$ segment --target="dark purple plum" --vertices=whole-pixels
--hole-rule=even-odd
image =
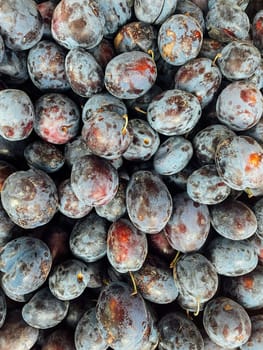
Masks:
[[[154,252],[159,256],[163,257],[167,260],[172,260],[176,254],[176,252],[174,248],[169,243],[165,233],[165,228],[161,231],[153,235],[148,235],[148,242],[150,249],[150,251]]]
[[[133,136],[130,144],[127,149],[124,153],[123,156],[126,160],[131,161],[146,161],[150,159],[156,152],[158,148],[160,143],[160,139],[158,133],[153,129],[151,127],[147,121],[137,118],[139,119],[131,119],[128,124],[130,129]]]
[[[256,217],[257,223],[257,229],[256,233],[259,238],[262,239],[263,239],[263,199],[261,198],[257,200],[253,206],[253,211]]]
[[[183,14],[184,15],[191,16],[197,20],[201,27],[203,32],[204,32],[205,28],[205,24],[203,12],[202,11],[198,5],[193,2],[195,1],[185,0],[178,0],[175,13]]]
[[[101,217],[106,219],[111,222],[114,222],[121,218],[121,217],[125,215],[126,211],[126,189],[127,185],[125,181],[124,180],[120,180],[120,181],[117,192],[113,199],[108,203],[107,204],[95,207],[95,210],[97,214]]]
[[[42,238],[49,248],[52,256],[53,263],[57,263],[57,261],[60,261],[65,259],[69,254],[69,246],[68,242],[69,238],[69,233],[64,229],[60,226],[54,225],[50,225],[48,229],[48,234],[43,236]]]
[[[86,262],[92,262],[96,261],[100,259],[106,255],[107,247],[107,241],[108,223],[106,219],[100,217],[95,213],[90,213],[88,216],[76,222],[71,233],[69,242],[71,251],[73,255],[82,260]]]
[[[188,318],[183,314],[179,312],[171,312],[166,314],[159,320],[158,325],[158,330],[160,335],[159,344],[159,350],[164,350],[169,349],[178,350],[182,349],[189,350],[204,350],[204,342],[201,334],[199,330],[193,321]]]
[[[207,14],[206,19],[206,28],[208,32],[209,37],[213,39],[217,40],[221,42],[230,42],[237,39],[244,40],[249,38],[250,23],[249,19],[247,15],[239,6],[231,4],[227,1],[220,1],[213,4],[210,8]]]
[[[106,341],[108,345],[116,349],[120,348],[123,349],[133,349],[142,339],[148,324],[149,315],[144,300],[138,292],[136,295],[131,296],[132,288],[128,285],[122,282],[112,282],[102,290],[99,296],[96,308],[96,316],[98,323],[98,327],[101,335]]]
[[[203,108],[209,104],[212,100],[215,94],[219,88],[221,83],[221,74],[219,69],[214,65],[212,60],[208,58],[197,58],[186,63],[179,68],[175,76],[175,88],[187,91],[195,95],[198,99],[202,107]]]
[[[14,89],[5,89],[0,91],[0,135],[6,139],[10,141],[19,141],[28,138],[31,133],[33,129],[33,121],[35,117],[35,113],[33,104],[29,95],[22,90]]]
[[[256,268],[258,261],[258,257],[256,252],[252,244],[243,240],[237,241],[232,240],[219,236],[212,239],[212,241],[208,244],[206,252],[209,259],[215,267],[218,274],[231,277],[240,276],[244,275],[252,271]]]
[[[189,162],[192,157],[193,153],[193,149],[192,145],[190,141],[181,136],[171,136],[165,140],[154,154],[153,163],[154,168],[157,173],[163,175],[171,175],[179,172],[185,168]]]
[[[201,49],[199,53],[199,57],[202,57],[207,58],[212,60],[216,59],[214,58],[219,56],[216,55],[220,54],[220,53],[224,46],[224,44],[214,39],[212,39],[208,37],[204,37]]]
[[[115,55],[114,45],[113,45],[112,41],[103,38],[100,43],[93,48],[91,49],[86,50],[93,55],[97,62],[101,67],[104,70],[108,63]]]
[[[195,202],[185,193],[180,194],[173,195],[173,211],[170,219],[164,229],[165,234],[170,245],[175,249],[181,252],[185,253],[199,250],[204,244],[208,236],[210,228],[210,214],[207,206]]]
[[[56,93],[45,93],[36,101],[35,105],[36,117],[34,121],[34,131],[44,140],[53,144],[65,144],[76,136],[77,136],[79,129],[80,114],[78,106],[75,102],[64,94]]]
[[[214,205],[222,202],[229,196],[231,192],[231,188],[224,183],[216,170],[216,166],[212,164],[203,165],[203,166],[196,170],[188,177],[187,182],[187,192],[189,196],[192,200],[201,204]]]
[[[23,228],[33,228],[44,225],[50,221],[57,211],[58,203],[57,189],[52,179],[43,171],[34,169],[32,169],[25,171],[19,171],[15,172],[8,177],[4,183],[1,194],[2,205],[13,222]]]
[[[154,303],[159,304],[166,304],[171,303],[177,298],[178,294],[178,290],[174,282],[173,275],[171,270],[164,261],[157,257],[148,255],[146,260],[141,268],[133,273],[137,289],[142,294],[143,298]]]
[[[138,230],[151,234],[160,232],[166,225],[169,220],[172,213],[172,200],[171,195],[166,186],[160,177],[149,171],[143,170],[134,173],[131,178],[128,184],[126,194],[126,201],[127,211],[131,221]]]
[[[42,18],[43,26],[44,26],[43,33],[43,37],[51,38],[52,37],[51,30],[51,24],[53,12],[56,6],[54,1],[50,0],[47,0],[37,4],[37,8]]]
[[[142,266],[145,260],[148,250],[147,238],[145,233],[139,231],[129,220],[121,218],[110,225],[107,237],[107,257],[110,263],[114,268],[117,272],[124,273],[139,270]]]
[[[157,32],[153,26],[147,23],[139,21],[131,22],[123,26],[118,32],[114,39],[114,46],[117,52],[117,53],[121,53],[134,50],[141,51],[148,53],[151,49],[154,53],[154,57],[157,49]]]
[[[56,298],[50,291],[47,287],[37,291],[31,299],[23,306],[22,311],[22,316],[25,322],[32,327],[42,329],[46,329],[54,327],[61,323],[66,316],[69,306],[69,301],[62,301]]]
[[[235,300],[247,310],[253,310],[262,309],[263,305],[262,287],[263,287],[263,266],[257,266],[254,270],[249,273],[242,276],[233,277],[225,279],[222,284],[223,284],[223,289],[224,293]]]
[[[40,140],[36,140],[28,145],[24,150],[24,156],[27,163],[30,167],[42,170],[48,173],[52,173],[57,171],[63,167],[65,160],[62,152],[54,145],[44,141]]]
[[[136,113],[137,116],[137,114],[144,119],[148,106],[154,97],[158,95],[163,91],[159,86],[155,84],[155,85],[152,86],[150,90],[149,90],[143,95],[141,97],[129,100],[126,100],[126,104],[130,111]]]
[[[3,291],[2,290],[1,288],[0,291],[0,330],[1,328],[4,324],[6,319],[7,310],[6,297]]]
[[[76,327],[74,335],[76,350],[87,350],[85,349],[94,350],[105,350],[109,347],[107,343],[102,337],[98,328],[98,322],[96,316],[96,311],[95,307],[91,308],[85,312],[79,321]]]
[[[87,144],[88,148],[92,151],[92,153],[103,158],[110,159],[115,159],[121,156],[128,148],[131,142],[133,137],[131,128],[129,126],[129,121],[127,125],[128,118],[127,115],[122,116],[115,112],[106,111],[100,112],[96,112],[85,122],[81,132],[83,138]]]
[[[21,314],[21,309],[13,309],[8,312],[7,317],[5,323],[0,330],[0,346],[1,350],[7,350],[11,349],[22,350],[30,350],[38,340],[39,330],[30,326],[22,319]]]
[[[114,57],[108,64],[105,70],[105,86],[108,92],[117,97],[123,99],[133,99],[141,96],[149,90],[154,85],[157,75],[157,69],[154,60],[146,53],[138,51],[132,51],[128,52],[125,52]]]
[[[102,40],[105,22],[104,16],[99,8],[97,1],[93,0],[84,2],[81,0],[62,0],[57,5],[53,13],[51,25],[51,30],[53,38],[62,46],[70,50],[71,49],[82,47],[88,49],[95,47]]]
[[[235,136],[234,132],[226,126],[221,124],[213,124],[215,125],[208,126],[201,130],[194,136],[192,144],[194,148],[195,154],[199,162],[204,165],[209,164],[214,164],[215,158],[216,149],[219,143],[225,139],[229,137]]]
[[[59,328],[55,330],[51,333],[49,334],[45,337],[42,345],[41,350],[57,350],[61,349],[66,350],[76,350],[75,346],[74,345],[74,338],[72,334],[69,330],[64,327],[63,328]]]
[[[74,163],[82,157],[87,155],[91,155],[92,153],[90,149],[88,147],[86,143],[82,138],[81,136],[77,136],[77,137],[70,141],[65,144],[64,152],[64,156],[67,164],[71,168],[73,164]]]
[[[158,0],[154,2],[154,3],[149,0],[135,0],[134,3],[134,10],[136,18],[141,21],[145,23],[149,23],[157,25],[159,25],[164,22],[167,18],[171,16],[176,8],[177,4],[177,0],[172,1],[168,0]]]
[[[263,32],[263,10],[261,10],[257,12],[253,20],[252,27],[252,32],[253,42],[255,46],[259,49],[262,54],[263,50],[263,38],[262,40]]]
[[[205,308],[203,316],[203,321],[204,327],[210,339],[220,346],[232,349],[239,346],[245,344],[248,340],[251,334],[251,321],[247,313],[243,307],[233,300],[229,298],[223,297],[218,297],[210,301],[209,301]]]
[[[72,89],[76,94],[86,98],[88,98],[97,93],[101,91],[103,87],[103,70],[97,62],[93,55],[88,52],[82,48],[76,48],[69,51],[66,56],[65,63],[65,69],[66,75]]]
[[[19,295],[24,295],[36,290],[45,282],[51,269],[52,259],[50,251],[47,245],[40,239],[29,237],[20,237],[7,243],[1,251],[0,256],[0,269],[3,274],[1,283],[4,288],[12,293]]]
[[[203,34],[202,29],[200,25],[196,19],[191,16],[180,14],[175,14],[177,15],[170,16],[161,26],[158,33],[158,45],[160,53],[163,59],[171,65],[180,66],[184,64],[192,59],[197,57],[201,48],[203,38]]]
[[[171,89],[173,90],[168,90],[156,96],[149,105],[147,111],[147,120],[152,128],[161,134],[169,136],[182,135],[188,133],[195,127],[201,116],[201,111],[202,111],[200,103],[196,96],[189,92],[177,89]]]
[[[0,63],[0,72],[2,76],[2,78],[4,77],[6,83],[21,84],[25,83],[29,78],[29,75],[27,67],[27,52],[23,51],[13,51],[13,50],[6,47],[5,49],[4,56]]]
[[[257,228],[257,220],[255,215],[253,211],[244,203],[240,201],[232,199],[229,199],[215,206],[210,207],[211,221],[213,228],[221,235],[226,238],[234,240],[243,240],[252,236],[256,232]]]
[[[83,217],[89,214],[92,209],[92,206],[87,205],[79,200],[76,196],[72,189],[71,182],[70,184],[70,179],[66,179],[59,184],[58,189],[58,195],[59,199],[58,206],[59,211],[66,216],[74,219],[78,219]]]
[[[12,229],[13,229],[15,225],[14,223],[7,214],[2,205],[0,201],[0,248],[2,247],[12,239],[13,234]]]
[[[54,42],[50,40],[42,40],[30,50],[28,54],[27,61],[27,66],[30,78],[34,85],[39,89],[45,91],[45,90],[52,91],[62,91],[67,90],[71,87],[67,79],[65,71],[65,61],[66,53],[64,49],[60,46]]]
[[[34,46],[41,38],[43,34],[43,29],[44,29],[41,16],[37,8],[37,4],[32,0],[26,0],[22,2],[19,0],[5,0],[1,1],[0,8],[0,33],[3,37],[6,46],[14,51],[27,50]]]
[[[49,288],[52,294],[59,300],[66,301],[74,299],[80,296],[84,291],[87,286],[89,278],[89,275],[87,271],[87,267],[85,263],[79,260],[75,259],[70,259],[62,262],[54,267],[49,276],[48,280]]]
[[[208,6],[208,0],[192,0],[192,2],[196,4],[203,12],[207,12]]]
[[[219,143],[216,150],[215,159],[216,167],[219,175],[228,186],[236,190],[243,190],[247,188],[258,188],[262,187],[263,175],[263,150],[260,144],[258,143],[252,138],[248,136],[233,136],[226,139]]]
[[[118,190],[119,179],[117,170],[105,159],[100,158],[94,155],[84,156],[77,160],[73,165],[71,175],[71,184],[73,191],[79,200],[90,206],[97,206],[109,203],[115,196]]]

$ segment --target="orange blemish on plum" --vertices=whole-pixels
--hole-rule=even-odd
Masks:
[[[263,31],[263,21],[261,17],[258,21],[256,21],[255,25],[255,29],[258,31]]]
[[[83,282],[84,276],[80,271],[77,275],[77,279],[79,283]]]
[[[153,74],[156,72],[155,66],[150,62],[148,58],[142,58],[136,62],[134,66],[134,70],[137,71],[144,73],[147,69],[148,70]]]
[[[230,311],[234,308],[229,304],[225,304],[227,305],[224,305],[223,309],[226,311]]]
[[[245,89],[240,92],[240,96],[243,101],[251,105],[255,105],[257,101],[257,97],[255,93],[254,92],[256,91],[249,89]]]
[[[245,289],[253,289],[254,282],[253,278],[247,277],[243,277],[243,285]]]
[[[203,214],[199,212],[198,211],[197,218],[197,222],[199,226],[201,226],[205,224],[205,219]]]
[[[249,171],[253,169],[254,168],[259,167],[260,164],[262,160],[262,154],[260,153],[251,153],[249,156],[247,166],[246,164],[245,171]]]
[[[187,231],[186,226],[182,223],[178,225],[178,229],[180,233],[185,233]]]
[[[193,38],[196,39],[200,40],[202,37],[202,35],[200,31],[198,30],[194,30],[193,34]]]

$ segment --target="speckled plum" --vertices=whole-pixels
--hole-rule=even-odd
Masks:
[[[38,290],[30,300],[23,306],[22,311],[22,316],[25,322],[31,326],[35,328],[46,329],[54,327],[58,325],[65,318],[68,311],[69,306],[69,302],[60,300],[55,297],[50,291],[48,287]]]
[[[246,274],[252,271],[256,268],[258,261],[258,257],[256,252],[252,244],[243,240],[237,241],[232,240],[222,237],[217,236],[207,245],[207,254],[209,259],[215,267],[218,273],[218,274],[226,276],[241,276]]]
[[[209,301],[205,308],[203,316],[203,321],[204,327],[209,337],[218,345],[232,349],[236,347],[240,346],[246,343],[251,335],[251,321],[247,313],[243,307],[233,300],[229,298],[223,297],[218,297],[210,301]]]
[[[252,236],[256,232],[257,226],[257,220],[255,215],[253,211],[244,203],[238,200],[233,199],[229,199],[224,202],[210,208],[211,218],[211,222],[214,229],[221,235],[226,238],[234,240],[243,240]]]
[[[80,157],[73,165],[71,173],[71,186],[78,199],[88,205],[95,206],[103,205],[109,203],[115,196],[118,190],[119,178],[117,170],[110,164],[108,160],[93,155]]]
[[[200,25],[196,19],[191,16],[180,14],[175,14],[177,15],[170,16],[161,26],[158,33],[158,45],[160,53],[163,59],[167,62],[172,65],[179,66],[184,64],[198,55],[201,48],[203,38],[203,34],[202,29]]]
[[[30,169],[25,171],[19,171],[15,172],[8,177],[4,183],[1,194],[2,204],[5,210],[13,222],[19,226],[26,229],[33,228],[44,225],[50,221],[57,211],[58,201],[57,190],[54,182],[46,173],[40,170]]]
[[[209,164],[211,165],[204,165],[200,168],[196,170],[188,177],[187,182],[187,192],[190,198],[196,202],[209,205],[214,205],[222,202],[229,196],[231,192],[231,188],[224,183],[218,173],[215,165]]]
[[[130,218],[135,227],[144,232],[151,234],[160,232],[165,226],[169,220],[172,213],[172,200],[171,195],[166,186],[159,176],[156,175],[149,171],[143,170],[134,173],[131,178],[128,184],[126,194],[126,201],[127,211]]]
[[[201,116],[201,106],[197,97],[189,92],[177,89],[171,89],[173,90],[168,90],[156,96],[149,105],[147,111],[147,119],[151,127],[158,132],[164,135],[170,136],[186,134],[194,128]]]
[[[157,69],[154,60],[146,53],[138,51],[129,51],[116,56],[107,64],[105,71],[105,78],[104,80],[106,89],[113,95],[122,99],[132,99],[141,96],[149,90],[154,84],[157,77]]]
[[[25,0],[22,2],[19,0],[2,0],[0,3],[0,32],[4,39],[6,46],[15,51],[27,50],[34,46],[41,38],[43,34],[43,29],[44,29],[41,16],[37,8],[37,4],[32,0]]]
[[[44,140],[53,144],[65,144],[76,136],[77,136],[79,130],[80,112],[77,104],[71,99],[64,94],[56,93],[45,93],[35,102],[35,110],[36,116],[34,120],[34,130]]]
[[[94,94],[101,91],[103,87],[103,70],[92,55],[83,48],[76,48],[69,51],[66,56],[65,63],[65,70],[67,78],[73,91],[77,94],[81,96],[86,98],[90,97]]]
[[[97,1],[93,0],[62,0],[57,5],[53,13],[51,25],[51,30],[53,38],[62,46],[70,50],[74,48],[82,47],[87,49],[92,48],[99,44],[103,37],[103,33],[105,22],[104,16],[99,8]]]
[[[263,149],[254,139],[248,136],[234,136],[228,138],[218,144],[215,156],[215,161],[218,173],[226,184],[230,187],[237,190],[243,190],[247,188],[258,188],[262,186],[263,176]]]
[[[52,263],[52,259],[50,251],[47,245],[41,240],[36,238],[23,236],[12,240],[5,245],[0,254],[0,268],[3,275],[1,283],[6,290],[18,295],[24,295],[36,290],[46,281],[50,271]]]
[[[220,71],[217,67],[209,58],[201,58],[203,57],[194,59],[180,67],[177,72],[175,76],[175,88],[187,91],[195,95],[198,99],[202,107],[203,108],[209,104],[212,100],[215,94],[219,88],[221,83],[221,75]]]
[[[185,193],[180,194],[173,195],[173,211],[170,219],[165,227],[164,231],[168,241],[173,248],[181,252],[185,253],[199,250],[204,244],[208,236],[210,228],[210,214],[207,206],[195,202]]]
[[[56,91],[61,91],[68,90],[70,87],[65,71],[65,63],[66,51],[60,46],[54,42],[50,40],[42,40],[31,49],[30,50],[27,59],[27,66],[30,78],[33,83],[37,88],[41,90]]]
[[[33,104],[30,97],[23,90],[13,89],[5,89],[0,91],[0,135],[6,139],[10,141],[17,141],[25,139],[30,135],[33,129],[33,122],[35,117],[35,113]]]
[[[189,162],[193,154],[193,149],[192,145],[190,141],[180,136],[171,136],[164,141],[157,150],[154,155],[153,161],[153,165],[156,172],[162,175],[171,175],[180,172]]]

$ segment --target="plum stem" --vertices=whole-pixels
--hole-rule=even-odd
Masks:
[[[133,287],[133,292],[131,294],[132,296],[137,294],[138,292],[136,282],[133,274],[130,270],[129,273],[132,283]]]
[[[122,129],[122,131],[121,131],[123,135],[126,135],[127,131],[128,121],[128,115],[126,114],[125,113],[122,117],[125,119],[125,123]]]

